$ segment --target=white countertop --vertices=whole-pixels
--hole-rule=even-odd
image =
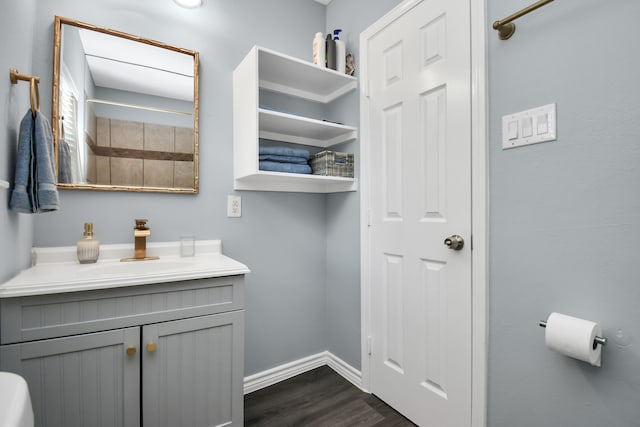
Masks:
[[[133,244],[101,245],[98,263],[88,264],[80,264],[77,260],[76,247],[38,248],[33,249],[35,265],[21,272],[10,280],[0,285],[0,298],[27,296],[102,289],[196,279],[246,274],[250,272],[247,266],[222,254],[220,240],[196,241],[195,257],[180,257],[180,242],[147,243],[147,256],[161,256],[156,260],[121,262],[120,258],[133,257]]]

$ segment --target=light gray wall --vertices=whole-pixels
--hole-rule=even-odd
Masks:
[[[327,195],[326,214],[327,246],[327,279],[326,292],[327,334],[328,350],[359,370],[361,366],[360,338],[360,192]],[[378,0],[374,2],[365,0],[333,0],[327,8],[327,23],[324,34],[338,28],[343,30],[339,38],[345,42],[346,53],[354,53],[356,62],[356,76],[359,75],[359,34],[402,1],[400,0]],[[355,126],[359,125],[359,89],[332,103],[327,114],[329,119]],[[336,151],[355,153],[356,169],[356,177],[359,170],[359,140],[336,147]]]
[[[640,14],[640,5],[630,1],[611,3],[593,2],[556,2],[519,21],[517,34],[508,42],[500,42],[491,29],[488,41],[489,105],[490,243],[490,330],[488,426],[492,427],[531,426],[640,426],[637,404],[640,393],[640,352],[637,347],[640,321],[640,290],[635,275],[640,219],[639,213],[640,151],[637,144],[640,131],[640,60],[632,53],[640,32],[635,21]],[[340,194],[327,197],[327,324],[329,349],[356,367],[359,360],[359,325],[358,250],[358,194]],[[551,352],[543,344],[544,331],[536,324],[553,310],[600,321],[610,341],[604,352],[602,369],[594,368]],[[502,152],[500,142],[500,120],[503,115],[552,102],[558,102],[558,142]],[[333,0],[327,11],[327,31],[340,26],[346,30],[347,49],[357,51],[357,35],[366,25],[349,34],[354,19],[363,18],[374,3]],[[487,29],[493,20],[506,16],[522,6],[506,0],[488,0]],[[357,122],[357,100],[345,99],[332,111],[348,123]],[[359,151],[358,145],[346,145],[345,150]],[[349,25],[344,25],[342,17],[349,16]]]
[[[638,273],[640,226],[640,59],[638,54],[640,3],[630,0],[607,2],[591,0],[555,2],[517,21],[517,30],[511,41],[500,41],[491,29],[488,34],[490,161],[490,284],[489,427],[531,426],[624,427],[640,425],[640,289]],[[549,351],[544,345],[544,332],[536,323],[555,311],[600,322],[609,341],[603,353],[603,368],[596,368]],[[503,151],[501,145],[501,116],[553,102],[557,103],[558,141]],[[529,2],[488,0],[487,29],[492,21],[507,16]],[[618,329],[631,343],[615,339]]]
[[[61,191],[60,198],[62,207],[59,212],[38,218],[35,225],[35,245],[40,246],[74,245],[81,234],[83,221],[94,222],[96,237],[104,243],[132,242],[133,218],[148,217],[152,241],[176,241],[181,234],[194,234],[199,239],[222,239],[224,252],[249,266],[253,272],[246,279],[246,352],[245,374],[249,375],[326,349],[325,330],[325,195],[254,192],[241,192],[243,212],[240,219],[226,218],[226,197],[233,192],[232,153],[232,71],[254,44],[302,58],[309,58],[313,33],[324,29],[326,8],[312,1],[280,0],[205,1],[200,9],[181,9],[172,0],[104,0],[89,2],[82,0],[38,0],[33,68],[43,76],[43,109],[49,114],[53,15],[57,14],[199,51],[200,59],[200,195],[182,195],[72,191]]]
[[[491,30],[488,38],[490,219],[490,283],[489,426],[633,426],[639,424],[637,404],[640,388],[638,337],[640,289],[635,272],[640,224],[640,152],[637,140],[640,133],[640,59],[635,55],[640,5],[630,0],[609,3],[592,0],[585,2],[555,2],[519,21],[515,37],[501,43]],[[179,234],[194,233],[199,238],[222,238],[226,253],[248,264],[253,270],[247,279],[246,375],[328,348],[352,365],[359,367],[359,271],[358,192],[330,196],[243,192],[243,218],[225,218],[226,195],[232,191],[231,71],[254,43],[302,58],[309,56],[313,32],[343,27],[348,50],[357,51],[357,34],[399,1],[334,0],[325,12],[322,6],[297,0],[222,2],[208,1],[198,10],[180,10],[170,2],[107,0],[91,4],[78,0],[37,1],[12,2],[0,17],[2,36],[13,41],[0,46],[0,69],[16,68],[41,75],[42,111],[49,115],[52,17],[56,13],[201,51],[201,193],[196,196],[90,192],[62,192],[62,211],[36,217],[35,245],[73,245],[85,220],[95,222],[97,236],[105,243],[130,241],[133,217],[149,217],[154,241],[175,240]],[[599,370],[546,350],[537,322],[554,310],[599,321],[610,339]],[[506,151],[500,149],[500,116],[551,102],[558,102],[558,141]],[[5,212],[0,213],[0,276],[7,277],[27,264],[32,237],[31,217]],[[7,78],[0,88],[3,92],[0,127],[5,133],[5,156],[0,165],[0,178],[12,180],[17,126],[28,105],[28,87],[10,85]],[[346,123],[358,123],[358,104],[355,92],[329,110]],[[507,0],[488,0],[487,25],[521,6]],[[359,152],[358,144],[346,144],[342,149]],[[34,40],[30,16],[37,16]],[[8,191],[0,195],[8,206]]]
[[[10,68],[15,68],[20,72],[26,74],[35,74],[32,64],[31,47],[33,43],[34,24],[33,19],[36,8],[36,0],[26,0],[4,5],[0,18],[0,29],[4,42],[0,44],[0,68],[3,76],[0,80],[0,129],[2,133],[0,140],[0,180],[9,181],[13,187],[17,146],[17,140],[20,122],[30,107],[28,82],[20,82],[16,85],[11,84],[8,73]],[[32,215],[16,214],[8,210],[11,191],[0,188],[0,206],[6,207],[0,211],[0,282],[7,280],[20,270],[29,266],[31,249],[33,238],[33,219]],[[40,85],[41,95],[46,95],[47,85]]]

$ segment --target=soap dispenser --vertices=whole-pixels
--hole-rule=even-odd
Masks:
[[[83,238],[77,241],[77,253],[78,261],[82,264],[94,263],[97,262],[99,255],[99,240],[95,239],[93,235],[93,223],[84,223],[84,229]]]

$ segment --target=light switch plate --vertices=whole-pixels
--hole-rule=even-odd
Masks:
[[[502,148],[506,149],[556,140],[556,103],[550,104],[524,111],[507,115],[502,117]],[[513,126],[514,122],[518,124],[517,137],[513,137],[514,133]]]

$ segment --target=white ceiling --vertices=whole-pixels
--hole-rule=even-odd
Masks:
[[[147,94],[188,101],[193,101],[194,93],[193,77],[194,71],[193,57],[189,55],[143,43],[121,38],[90,30],[80,29],[80,35],[89,68],[96,86]]]

